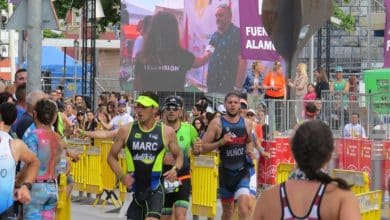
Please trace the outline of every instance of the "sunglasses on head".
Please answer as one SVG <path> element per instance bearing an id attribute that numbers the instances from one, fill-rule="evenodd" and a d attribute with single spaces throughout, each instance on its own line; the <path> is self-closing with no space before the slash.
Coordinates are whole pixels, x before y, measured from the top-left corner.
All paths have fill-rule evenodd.
<path id="1" fill-rule="evenodd" d="M 248 108 L 246 104 L 242 103 L 240 105 L 240 109 L 247 109 Z"/>

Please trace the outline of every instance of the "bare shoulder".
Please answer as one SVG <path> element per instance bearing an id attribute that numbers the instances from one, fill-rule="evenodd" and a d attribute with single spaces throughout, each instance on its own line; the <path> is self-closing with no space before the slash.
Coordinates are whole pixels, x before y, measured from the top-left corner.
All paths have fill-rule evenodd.
<path id="1" fill-rule="evenodd" d="M 119 129 L 117 134 L 119 135 L 117 136 L 123 139 L 126 139 L 129 134 L 130 131 L 133 124 L 133 122 L 128 124 L 127 124 L 119 127 Z"/>
<path id="2" fill-rule="evenodd" d="M 175 133 L 174 129 L 173 128 L 162 123 L 163 131 L 164 129 L 164 134 L 167 136 L 169 136 Z"/>

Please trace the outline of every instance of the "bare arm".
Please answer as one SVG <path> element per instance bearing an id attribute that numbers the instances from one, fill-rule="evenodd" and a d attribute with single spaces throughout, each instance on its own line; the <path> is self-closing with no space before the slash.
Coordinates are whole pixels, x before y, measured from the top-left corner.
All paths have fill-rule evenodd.
<path id="1" fill-rule="evenodd" d="M 130 127 L 132 125 L 126 125 L 128 126 L 123 126 L 119 128 L 118 134 L 112 146 L 107 158 L 107 161 L 110 167 L 120 180 L 123 176 L 122 170 L 118 163 L 118 155 L 121 149 L 125 146 L 125 142 L 129 133 Z"/>
<path id="2" fill-rule="evenodd" d="M 206 64 L 212 55 L 213 54 L 209 51 L 205 51 L 205 52 L 202 56 L 198 57 L 195 57 L 195 59 L 192 67 L 195 68 L 201 67 L 202 66 Z"/>
<path id="3" fill-rule="evenodd" d="M 250 119 L 245 118 L 245 123 L 248 136 L 247 140 L 246 151 L 249 157 L 250 155 L 251 159 L 255 159 L 254 156 L 254 145 L 252 137 L 252 131 L 253 121 Z"/>
<path id="4" fill-rule="evenodd" d="M 209 125 L 208 128 L 205 133 L 202 140 L 203 142 L 203 144 L 202 148 L 200 152 L 202 153 L 206 153 L 214 150 L 223 145 L 222 141 L 216 141 L 220 135 L 222 131 L 222 130 L 219 119 L 213 119 Z"/>
<path id="5" fill-rule="evenodd" d="M 235 83 L 235 87 L 240 88 L 241 88 L 245 79 L 246 75 L 247 61 L 241 58 L 241 55 L 239 55 L 237 59 L 238 59 L 238 65 L 237 70 Z"/>
<path id="6" fill-rule="evenodd" d="M 40 163 L 36 156 L 35 155 L 27 146 L 24 142 L 18 139 L 16 139 L 11 141 L 11 145 L 14 149 L 15 156 L 17 161 L 21 161 L 25 163 L 25 164 L 16 179 L 16 185 L 20 185 L 21 183 L 26 182 L 32 183 L 35 179 L 38 173 L 39 169 Z"/>
<path id="7" fill-rule="evenodd" d="M 108 131 L 104 131 L 100 130 L 96 131 L 84 131 L 84 136 L 90 137 L 92 138 L 107 139 L 116 137 L 119 133 L 120 128 L 116 128 L 118 129 Z M 127 127 L 126 124 L 125 127 Z"/>
<path id="8" fill-rule="evenodd" d="M 177 138 L 175 132 L 171 127 L 163 125 L 164 126 L 164 130 L 165 140 L 167 140 L 166 146 L 167 145 L 175 160 L 175 162 L 172 168 L 163 174 L 164 177 L 170 181 L 174 181 L 177 177 L 177 169 L 181 169 L 181 168 L 183 164 L 183 154 L 177 142 Z"/>
<path id="9" fill-rule="evenodd" d="M 164 132 L 166 140 L 167 140 L 167 145 L 175 160 L 175 162 L 174 166 L 179 169 L 182 167 L 183 163 L 183 155 L 181 150 L 177 142 L 177 139 L 175 131 L 170 127 L 164 125 L 165 132 Z"/>
<path id="10" fill-rule="evenodd" d="M 349 82 L 347 81 L 345 85 L 344 91 L 347 92 L 349 92 L 350 86 Z"/>

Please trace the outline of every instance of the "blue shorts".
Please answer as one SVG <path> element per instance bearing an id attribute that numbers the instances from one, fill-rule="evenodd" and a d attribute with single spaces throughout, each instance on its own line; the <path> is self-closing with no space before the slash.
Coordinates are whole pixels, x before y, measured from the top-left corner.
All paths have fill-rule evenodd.
<path id="1" fill-rule="evenodd" d="M 51 183 L 33 183 L 32 188 L 30 192 L 31 197 L 31 201 L 28 205 L 23 205 L 24 217 L 25 220 L 34 220 L 38 219 L 47 220 L 55 220 L 55 213 L 57 204 L 58 190 L 57 183 L 53 182 Z"/>
<path id="2" fill-rule="evenodd" d="M 249 170 L 249 174 L 250 178 L 249 187 L 250 195 L 256 196 L 257 194 L 257 178 L 256 174 L 255 169 L 254 167 L 250 167 Z"/>
<path id="3" fill-rule="evenodd" d="M 249 195 L 250 193 L 249 185 L 250 181 L 250 180 L 249 176 L 246 176 L 241 179 L 241 180 L 237 185 L 235 190 L 233 191 L 231 191 L 222 185 L 220 183 L 219 195 L 220 193 L 220 198 L 222 202 L 231 202 L 237 199 L 241 195 Z"/>

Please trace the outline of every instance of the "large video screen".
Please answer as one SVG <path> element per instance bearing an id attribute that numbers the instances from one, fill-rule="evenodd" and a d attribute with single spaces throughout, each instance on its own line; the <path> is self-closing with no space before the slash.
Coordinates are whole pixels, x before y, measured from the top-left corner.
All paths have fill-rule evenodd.
<path id="1" fill-rule="evenodd" d="M 122 0 L 121 52 L 121 69 L 120 74 L 122 89 L 142 91 L 148 90 L 157 91 L 191 91 L 223 94 L 234 90 L 238 91 L 242 90 L 246 76 L 252 72 L 252 62 L 261 61 L 264 67 L 261 71 L 265 73 L 272 70 L 273 62 L 281 59 L 264 29 L 261 20 L 261 8 L 262 0 L 248 0 L 242 1 L 232 0 Z"/>

